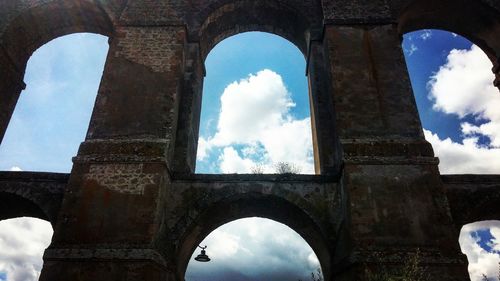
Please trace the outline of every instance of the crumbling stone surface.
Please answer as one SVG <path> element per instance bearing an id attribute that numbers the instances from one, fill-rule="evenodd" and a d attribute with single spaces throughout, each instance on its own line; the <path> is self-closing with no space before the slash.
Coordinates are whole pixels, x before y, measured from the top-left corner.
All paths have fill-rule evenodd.
<path id="1" fill-rule="evenodd" d="M 301 234 L 315 251 L 321 262 L 325 280 L 363 280 L 364 264 L 376 269 L 404 265 L 403 257 L 410 252 L 420 251 L 433 280 L 468 280 L 466 261 L 458 246 L 458 230 L 463 224 L 477 220 L 499 218 L 499 178 L 495 176 L 440 176 L 431 145 L 424 138 L 401 47 L 401 36 L 405 33 L 426 28 L 445 29 L 465 36 L 484 50 L 494 65 L 492 72 L 497 75 L 496 86 L 500 86 L 500 15 L 498 2 L 490 0 L 192 0 L 20 0 L 0 2 L 0 136 L 4 134 L 24 83 L 22 79 L 28 59 L 35 50 L 52 39 L 74 32 L 92 32 L 109 36 L 110 48 L 86 138 L 73 160 L 74 165 L 70 175 L 34 173 L 0 173 L 0 219 L 26 215 L 47 219 L 54 225 L 53 241 L 45 253 L 41 281 L 76 280 L 86 281 L 105 280 L 183 280 L 188 259 L 196 245 L 211 231 L 227 221 L 250 216 L 261 216 L 283 222 Z M 271 32 L 287 39 L 301 50 L 306 58 L 310 90 L 316 175 L 194 175 L 204 72 L 204 59 L 216 44 L 228 37 L 246 31 Z"/>

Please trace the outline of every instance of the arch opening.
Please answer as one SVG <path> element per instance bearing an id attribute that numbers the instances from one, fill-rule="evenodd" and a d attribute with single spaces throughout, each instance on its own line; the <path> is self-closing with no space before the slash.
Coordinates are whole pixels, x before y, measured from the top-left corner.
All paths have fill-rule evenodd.
<path id="1" fill-rule="evenodd" d="M 102 7 L 96 2 L 83 0 L 69 1 L 32 1 L 16 7 L 17 11 L 5 24 L 0 31 L 0 78 L 0 91 L 3 95 L 0 101 L 0 142 L 1 144 L 21 92 L 26 86 L 24 80 L 26 67 L 29 59 L 35 51 L 50 41 L 69 34 L 87 32 L 109 36 L 113 34 L 114 27 L 108 15 Z"/>
<path id="2" fill-rule="evenodd" d="M 14 280 L 37 281 L 41 271 L 43 263 L 42 257 L 45 250 L 51 242 L 53 231 L 50 222 L 39 219 L 30 217 L 22 217 L 10 219 L 0 221 L 0 247 L 2 250 L 0 254 L 0 280 Z"/>
<path id="3" fill-rule="evenodd" d="M 35 202 L 19 195 L 4 192 L 0 192 L 0 201 L 2 204 L 0 207 L 0 220 L 12 219 L 27 216 L 43 220 L 50 221 L 49 215 Z"/>
<path id="4" fill-rule="evenodd" d="M 77 33 L 64 36 L 51 41 L 38 49 L 29 60 L 24 80 L 27 85 L 26 89 L 20 95 L 0 147 L 0 170 L 13 171 L 27 171 L 70 172 L 72 165 L 71 158 L 76 154 L 79 144 L 85 137 L 103 70 L 108 48 L 107 37 L 100 35 L 88 33 Z"/>
<path id="5" fill-rule="evenodd" d="M 201 263 L 193 260 L 199 253 L 199 249 L 194 251 L 187 268 L 185 280 L 261 280 L 265 279 L 272 280 L 311 280 L 311 273 L 315 275 L 315 280 L 323 280 L 318 259 L 311 248 L 300 235 L 285 225 L 272 220 L 256 217 L 236 220 L 225 224 L 212 231 L 199 245 L 208 246 L 206 250 L 212 260 L 207 263 Z"/>
<path id="6" fill-rule="evenodd" d="M 399 13 L 398 27 L 400 34 L 403 34 L 423 29 L 434 29 L 447 30 L 463 36 L 467 38 L 482 49 L 494 64 L 498 63 L 498 59 L 500 56 L 500 40 L 497 35 L 500 30 L 500 16 L 497 11 L 479 1 L 456 1 L 448 0 L 442 1 L 420 0 L 414 0 Z"/>
<path id="7" fill-rule="evenodd" d="M 474 281 L 483 281 L 485 277 L 492 281 L 499 280 L 500 274 L 500 221 L 496 220 L 497 221 L 483 221 L 471 223 L 464 225 L 460 232 L 459 241 L 462 251 L 467 257 L 469 263 L 468 268 L 471 280 Z"/>
<path id="8" fill-rule="evenodd" d="M 261 32 L 246 32 L 226 39 L 218 44 L 210 53 L 205 62 L 207 73 L 204 82 L 200 129 L 198 144 L 196 173 L 282 173 L 279 169 L 293 173 L 314 174 L 315 170 L 312 123 L 310 111 L 310 91 L 306 75 L 306 62 L 302 53 L 289 41 L 279 36 Z"/>
<path id="9" fill-rule="evenodd" d="M 491 70 L 493 66 L 490 60 L 480 47 L 458 34 L 442 30 L 426 29 L 404 34 L 403 47 L 425 137 L 433 146 L 435 153 L 440 159 L 439 167 L 442 174 L 500 174 L 500 135 L 498 134 L 500 126 L 500 93 L 494 84 L 495 76 Z"/>
<path id="10" fill-rule="evenodd" d="M 324 280 L 329 280 L 331 269 L 330 270 L 332 248 L 325 237 L 324 231 L 315 220 L 306 211 L 307 206 L 300 203 L 301 202 L 291 203 L 286 200 L 275 196 L 250 193 L 242 195 L 234 196 L 215 202 L 200 210 L 200 214 L 185 230 L 179 246 L 177 254 L 178 273 L 179 279 L 185 276 L 187 267 L 193 254 L 202 241 L 212 232 L 224 224 L 240 219 L 256 217 L 270 220 L 280 223 L 281 227 L 293 230 L 298 235 L 308 244 L 316 256 L 321 267 Z M 310 275 L 310 271 L 306 274 Z"/>
<path id="11" fill-rule="evenodd" d="M 113 32 L 114 28 L 111 20 L 104 10 L 97 4 L 91 1 L 81 0 L 74 1 L 46 1 L 46 3 L 32 4 L 31 7 L 21 11 L 15 18 L 11 20 L 3 33 L 0 41 L 6 52 L 21 73 L 24 73 L 24 69 L 29 58 L 33 52 L 50 41 L 68 34 L 85 32 L 99 34 L 105 36 L 111 36 Z"/>

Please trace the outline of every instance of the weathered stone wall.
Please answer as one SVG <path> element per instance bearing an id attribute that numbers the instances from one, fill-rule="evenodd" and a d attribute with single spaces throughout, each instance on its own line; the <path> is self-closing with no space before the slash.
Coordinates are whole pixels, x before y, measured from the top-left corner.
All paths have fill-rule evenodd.
<path id="1" fill-rule="evenodd" d="M 497 218 L 498 197 L 488 195 L 497 193 L 497 179 L 484 177 L 441 177 L 430 144 L 424 139 L 401 47 L 401 34 L 423 28 L 441 28 L 464 35 L 482 48 L 494 63 L 493 71 L 500 79 L 500 13 L 495 1 L 455 0 L 385 0 L 369 1 L 347 0 L 146 0 L 24 0 L 0 1 L 0 138 L 4 133 L 23 85 L 25 63 L 34 50 L 56 37 L 75 32 L 93 32 L 109 36 L 110 48 L 86 140 L 81 144 L 70 177 L 33 174 L 29 177 L 0 179 L 0 196 L 8 196 L 8 208 L 0 209 L 3 219 L 25 213 L 49 220 L 56 225 L 52 243 L 45 253 L 41 280 L 183 280 L 189 256 L 206 234 L 227 221 L 249 216 L 267 217 L 288 224 L 309 242 L 321 261 L 326 280 L 364 280 L 362 273 L 366 264 L 375 269 L 402 266 L 407 253 L 420 250 L 434 280 L 467 280 L 466 262 L 458 247 L 458 229 L 461 224 L 478 219 Z M 283 36 L 298 47 L 307 59 L 316 170 L 319 175 L 309 176 L 237 175 L 194 175 L 204 71 L 204 59 L 215 44 L 230 36 L 245 31 L 264 31 Z M 24 200 L 17 209 L 12 206 Z M 64 201 L 60 202 L 64 185 Z"/>
<path id="2" fill-rule="evenodd" d="M 463 225 L 479 221 L 490 220 L 500 220 L 500 176 L 496 175 L 446 175 L 441 177 L 446 191 L 452 217 L 457 229 L 460 229 Z"/>
<path id="3" fill-rule="evenodd" d="M 69 175 L 65 174 L 43 173 L 23 172 L 0 172 L 0 199 L 2 203 L 0 206 L 0 220 L 14 218 L 24 216 L 34 217 L 50 221 L 54 225 L 56 223 Z"/>

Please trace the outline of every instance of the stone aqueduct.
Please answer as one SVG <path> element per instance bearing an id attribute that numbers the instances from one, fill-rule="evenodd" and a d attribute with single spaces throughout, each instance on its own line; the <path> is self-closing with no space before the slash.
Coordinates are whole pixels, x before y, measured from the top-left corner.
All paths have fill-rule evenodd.
<path id="1" fill-rule="evenodd" d="M 462 35 L 481 47 L 494 64 L 495 84 L 500 85 L 500 2 L 495 0 L 140 0 L 0 0 L 0 138 L 4 134 L 21 90 L 25 87 L 23 76 L 28 58 L 38 47 L 57 37 L 76 32 L 92 32 L 108 36 L 110 48 L 87 135 L 75 157 L 71 174 L 0 172 L 0 219 L 29 216 L 50 220 L 55 231 L 52 242 L 44 254 L 44 264 L 40 281 L 67 280 L 183 280 L 188 259 L 198 243 L 211 231 L 225 222 L 249 216 L 261 216 L 285 223 L 304 237 L 320 259 L 326 280 L 364 280 L 361 273 L 365 264 L 377 267 L 401 265 L 403 256 L 418 249 L 435 280 L 468 280 L 466 258 L 461 254 L 457 239 L 462 224 L 487 219 L 500 219 L 500 176 L 440 175 L 432 148 L 424 138 L 401 47 L 402 34 L 424 28 L 444 29 Z M 228 37 L 245 31 L 263 31 L 280 35 L 295 44 L 306 56 L 310 90 L 316 175 L 194 175 L 205 57 L 214 45 Z"/>

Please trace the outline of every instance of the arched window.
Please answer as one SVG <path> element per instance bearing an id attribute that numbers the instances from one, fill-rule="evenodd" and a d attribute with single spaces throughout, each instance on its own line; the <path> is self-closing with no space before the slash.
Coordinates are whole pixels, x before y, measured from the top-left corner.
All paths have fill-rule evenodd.
<path id="1" fill-rule="evenodd" d="M 489 280 L 498 280 L 500 273 L 500 221 L 481 221 L 464 225 L 461 230 L 459 240 L 461 247 L 463 253 L 467 255 L 469 264 L 468 268 L 470 275 L 471 281 L 483 281 L 485 277 Z"/>
<path id="2" fill-rule="evenodd" d="M 496 174 L 500 173 L 500 101 L 500 93 L 493 83 L 495 77 L 491 70 L 493 65 L 483 50 L 462 36 L 448 31 L 429 29 L 404 34 L 403 47 L 426 140 L 432 144 L 435 154 L 440 160 L 439 167 L 441 174 Z M 459 240 L 462 252 L 468 256 L 470 278 L 474 281 L 482 281 L 486 275 L 493 280 L 498 276 L 500 258 L 496 235 L 500 236 L 498 222 L 484 221 L 463 226 Z M 455 208 L 453 193 L 457 192 L 453 188 L 447 193 L 452 209 Z M 452 212 L 469 212 L 471 208 L 479 207 L 471 205 L 463 210 L 452 210 Z M 488 214 L 488 209 L 482 211 Z"/>
<path id="3" fill-rule="evenodd" d="M 86 33 L 78 33 L 56 38 L 35 51 L 28 62 L 24 79 L 27 86 L 21 94 L 0 147 L 0 170 L 19 171 L 26 170 L 35 171 L 70 172 L 72 165 L 71 158 L 75 156 L 79 145 L 84 139 L 97 92 L 108 48 L 107 37 L 101 35 Z M 23 217 L 0 221 L 0 280 L 16 280 L 37 281 L 41 270 L 43 252 L 50 243 L 53 231 L 49 222 L 34 218 Z M 0 193 L 0 197 L 8 202 L 3 204 L 2 214 L 9 216 L 29 215 L 49 219 L 56 219 L 39 208 L 35 203 L 13 195 Z M 20 210 L 12 210 L 16 206 Z"/>
<path id="4" fill-rule="evenodd" d="M 500 109 L 500 93 L 493 83 L 495 76 L 491 70 L 493 66 L 487 55 L 476 45 L 455 33 L 439 30 L 422 30 L 404 34 L 403 46 L 426 139 L 432 144 L 436 155 L 441 159 L 439 167 L 442 174 L 500 174 Z"/>
<path id="5" fill-rule="evenodd" d="M 0 170 L 21 171 L 19 170 L 60 172 L 70 172 L 72 165 L 71 158 L 76 155 L 79 144 L 84 140 L 101 77 L 108 48 L 107 37 L 101 35 L 85 33 L 78 33 L 60 37 L 51 41 L 35 51 L 28 62 L 24 80 L 27 88 L 21 93 L 0 148 Z"/>
<path id="6" fill-rule="evenodd" d="M 310 280 L 313 273 L 315 280 L 323 280 L 318 259 L 312 249 L 301 236 L 286 225 L 264 218 L 253 217 L 238 220 L 225 224 L 213 231 L 201 242 L 200 246 L 207 246 L 206 253 L 212 260 L 206 263 L 199 262 L 193 259 L 200 253 L 199 247 L 195 250 L 189 262 L 185 276 L 185 280 L 191 281 L 212 280 L 274 280 L 280 281 L 291 280 Z"/>
<path id="7" fill-rule="evenodd" d="M 44 220 L 26 217 L 22 217 L 0 221 L 0 254 L 0 280 L 4 281 L 17 280 L 34 281 L 38 280 L 43 263 L 42 258 L 44 250 L 50 245 L 53 232 L 51 224 Z"/>
<path id="8" fill-rule="evenodd" d="M 205 62 L 207 76 L 204 81 L 203 98 L 197 159 L 197 173 L 275 173 L 286 172 L 310 174 L 314 173 L 314 162 L 308 87 L 306 72 L 306 63 L 304 55 L 295 45 L 281 37 L 272 34 L 259 32 L 247 32 L 227 38 L 212 49 Z"/>

